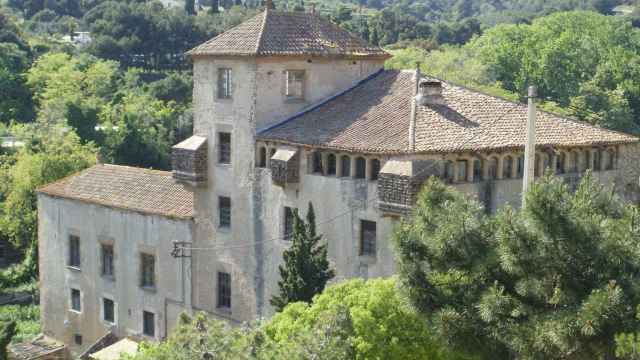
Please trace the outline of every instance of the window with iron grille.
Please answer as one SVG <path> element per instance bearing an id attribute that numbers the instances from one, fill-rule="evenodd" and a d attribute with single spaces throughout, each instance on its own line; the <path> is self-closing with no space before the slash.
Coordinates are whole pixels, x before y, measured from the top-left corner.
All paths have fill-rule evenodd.
<path id="1" fill-rule="evenodd" d="M 366 178 L 366 159 L 361 157 L 357 157 L 355 165 L 356 165 L 355 172 L 355 177 L 359 179 L 363 179 Z"/>
<path id="2" fill-rule="evenodd" d="M 231 133 L 221 132 L 218 135 L 218 147 L 219 153 L 218 155 L 219 163 L 226 164 L 231 164 Z"/>
<path id="3" fill-rule="evenodd" d="M 333 154 L 329 154 L 327 157 L 327 175 L 336 175 L 336 156 Z"/>
<path id="4" fill-rule="evenodd" d="M 115 305 L 113 300 L 105 298 L 103 298 L 103 320 L 110 323 L 115 323 Z"/>
<path id="5" fill-rule="evenodd" d="M 219 68 L 218 71 L 218 95 L 217 93 L 219 99 L 230 99 L 232 96 L 232 70 L 229 68 Z"/>
<path id="6" fill-rule="evenodd" d="M 341 158 L 341 172 L 340 176 L 343 177 L 349 177 L 350 175 L 351 160 L 349 156 L 345 155 L 344 154 Z"/>
<path id="7" fill-rule="evenodd" d="M 101 272 L 103 276 L 113 277 L 114 273 L 113 266 L 114 253 L 112 245 L 102 244 L 101 247 Z"/>
<path id="8" fill-rule="evenodd" d="M 293 233 L 294 211 L 294 209 L 290 207 L 284 207 L 284 232 L 283 236 L 285 240 L 291 240 Z"/>
<path id="9" fill-rule="evenodd" d="M 143 311 L 143 334 L 147 336 L 154 337 L 155 335 L 155 314 L 151 312 L 145 311 Z"/>
<path id="10" fill-rule="evenodd" d="M 76 289 L 71 289 L 71 309 L 75 311 L 80 312 L 82 311 L 81 298 L 81 294 L 80 290 Z"/>
<path id="11" fill-rule="evenodd" d="M 286 73 L 286 91 L 285 91 L 287 99 L 297 99 L 301 100 L 304 99 L 304 86 L 305 70 L 287 70 Z"/>
<path id="12" fill-rule="evenodd" d="M 360 246 L 360 255 L 371 256 L 376 256 L 376 222 L 364 220 L 361 220 Z"/>
<path id="13" fill-rule="evenodd" d="M 69 254 L 68 265 L 74 267 L 80 267 L 81 262 L 80 253 L 80 237 L 73 235 L 69 235 Z"/>
<path id="14" fill-rule="evenodd" d="M 219 226 L 223 228 L 227 228 L 231 227 L 231 200 L 229 197 L 219 196 Z"/>
<path id="15" fill-rule="evenodd" d="M 141 253 L 141 287 L 151 288 L 155 287 L 155 258 L 153 255 Z"/>
<path id="16" fill-rule="evenodd" d="M 228 273 L 218 272 L 218 291 L 217 308 L 231 308 L 231 275 Z"/>
<path id="17" fill-rule="evenodd" d="M 371 168 L 372 166 L 371 173 L 371 180 L 378 180 L 380 171 L 381 169 L 381 165 L 380 160 L 376 159 L 372 159 L 371 162 Z"/>

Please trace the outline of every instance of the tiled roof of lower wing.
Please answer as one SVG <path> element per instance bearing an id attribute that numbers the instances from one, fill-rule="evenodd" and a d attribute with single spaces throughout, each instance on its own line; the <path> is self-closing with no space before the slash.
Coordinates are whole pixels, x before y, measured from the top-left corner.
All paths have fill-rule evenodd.
<path id="1" fill-rule="evenodd" d="M 37 192 L 52 196 L 82 201 L 110 207 L 166 217 L 186 219 L 193 217 L 193 194 L 174 181 L 170 172 L 123 166 L 106 165 L 97 165 L 83 171 L 42 187 Z"/>
<path id="2" fill-rule="evenodd" d="M 409 128 L 412 100 L 415 93 L 415 73 L 408 71 L 384 71 L 376 76 L 310 110 L 259 133 L 259 139 L 348 151 L 378 153 L 414 153 L 409 147 Z M 527 111 L 526 105 L 516 103 L 443 82 L 444 105 L 417 106 L 415 153 L 435 153 L 492 150 L 524 147 L 525 142 Z M 536 141 L 539 146 L 577 146 L 615 144 L 637 142 L 638 138 L 625 134 L 607 130 L 539 110 L 536 125 Z"/>

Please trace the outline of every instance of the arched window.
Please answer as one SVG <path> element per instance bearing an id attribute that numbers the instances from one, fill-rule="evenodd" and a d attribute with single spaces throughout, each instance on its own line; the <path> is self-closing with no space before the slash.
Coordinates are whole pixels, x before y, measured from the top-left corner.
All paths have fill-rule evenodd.
<path id="1" fill-rule="evenodd" d="M 522 178 L 524 175 L 524 166 L 525 168 L 524 159 L 524 155 L 520 155 L 517 159 L 517 165 L 516 174 L 517 178 Z"/>
<path id="2" fill-rule="evenodd" d="M 513 164 L 513 158 L 510 156 L 506 156 L 503 160 L 503 178 L 507 179 L 512 178 Z"/>
<path id="3" fill-rule="evenodd" d="M 371 162 L 371 180 L 375 180 L 374 181 L 378 179 L 381 168 L 381 164 L 379 159 L 372 159 Z"/>
<path id="4" fill-rule="evenodd" d="M 495 156 L 490 158 L 489 163 L 489 169 L 488 173 L 489 179 L 493 180 L 497 179 L 498 173 L 498 165 L 499 159 Z"/>
<path id="5" fill-rule="evenodd" d="M 592 168 L 591 155 L 591 150 L 589 149 L 583 151 L 583 168 L 585 171 Z"/>
<path id="6" fill-rule="evenodd" d="M 534 175 L 535 177 L 539 177 L 541 174 L 540 156 L 537 154 L 535 155 L 534 166 Z"/>
<path id="7" fill-rule="evenodd" d="M 312 155 L 312 172 L 315 173 L 319 174 L 323 174 L 322 156 L 320 152 L 313 152 Z"/>
<path id="8" fill-rule="evenodd" d="M 577 173 L 579 170 L 579 155 L 577 152 L 573 151 L 570 154 L 569 171 L 573 173 Z"/>
<path id="9" fill-rule="evenodd" d="M 482 161 L 479 159 L 474 159 L 473 162 L 473 180 L 477 182 L 483 180 L 482 165 Z"/>
<path id="10" fill-rule="evenodd" d="M 356 162 L 355 177 L 359 179 L 363 179 L 366 178 L 366 162 L 365 158 L 361 157 L 356 157 Z"/>
<path id="11" fill-rule="evenodd" d="M 341 172 L 340 176 L 343 177 L 350 177 L 351 173 L 350 169 L 351 165 L 351 161 L 349 156 L 348 155 L 344 155 L 340 157 L 341 165 Z"/>
<path id="12" fill-rule="evenodd" d="M 566 156 L 564 152 L 559 152 L 561 153 L 556 154 L 556 174 L 564 174 L 565 172 L 565 168 Z"/>
<path id="13" fill-rule="evenodd" d="M 600 171 L 601 169 L 601 152 L 600 150 L 596 150 L 593 154 L 593 167 L 594 171 Z"/>
<path id="14" fill-rule="evenodd" d="M 610 149 L 605 152 L 605 158 L 604 169 L 607 170 L 613 170 L 615 165 L 615 151 L 614 149 Z"/>
<path id="15" fill-rule="evenodd" d="M 259 155 L 258 166 L 259 167 L 263 168 L 266 167 L 267 161 L 267 149 L 264 147 L 260 147 L 259 151 Z"/>
<path id="16" fill-rule="evenodd" d="M 336 175 L 336 156 L 333 154 L 329 154 L 327 158 L 327 174 L 330 175 Z"/>
<path id="17" fill-rule="evenodd" d="M 449 183 L 453 182 L 454 178 L 454 165 L 453 161 L 448 160 L 445 162 L 444 173 L 444 180 Z"/>
<path id="18" fill-rule="evenodd" d="M 467 172 L 468 164 L 467 160 L 458 160 L 457 163 L 457 170 L 458 172 L 457 181 L 462 182 L 464 182 L 468 180 L 468 176 Z"/>

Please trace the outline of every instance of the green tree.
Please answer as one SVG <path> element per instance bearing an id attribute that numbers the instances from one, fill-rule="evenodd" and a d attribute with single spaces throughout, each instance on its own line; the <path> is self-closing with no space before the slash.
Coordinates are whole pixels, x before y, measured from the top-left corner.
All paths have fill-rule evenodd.
<path id="1" fill-rule="evenodd" d="M 283 258 L 284 264 L 280 265 L 279 270 L 281 278 L 278 282 L 280 293 L 272 298 L 270 302 L 279 312 L 289 303 L 299 301 L 310 302 L 314 296 L 322 292 L 327 282 L 336 275 L 330 266 L 327 256 L 327 243 L 322 244 L 322 235 L 316 235 L 316 229 L 315 216 L 312 204 L 309 203 L 306 223 L 299 217 L 298 211 L 294 209 L 293 231 L 291 235 L 292 241 L 291 247 L 283 252 Z"/>
<path id="2" fill-rule="evenodd" d="M 640 294 L 636 277 L 640 270 L 636 247 L 640 238 L 639 213 L 636 207 L 623 204 L 607 190 L 586 176 L 573 194 L 560 179 L 548 176 L 535 184 L 526 196 L 526 205 L 520 212 L 507 207 L 494 216 L 485 215 L 480 205 L 434 179 L 429 180 L 420 195 L 413 217 L 399 228 L 394 239 L 401 282 L 410 301 L 434 326 L 440 337 L 455 348 L 461 348 L 496 359 L 508 358 L 529 359 L 614 359 L 615 334 L 640 330 L 633 306 L 640 303 Z"/>

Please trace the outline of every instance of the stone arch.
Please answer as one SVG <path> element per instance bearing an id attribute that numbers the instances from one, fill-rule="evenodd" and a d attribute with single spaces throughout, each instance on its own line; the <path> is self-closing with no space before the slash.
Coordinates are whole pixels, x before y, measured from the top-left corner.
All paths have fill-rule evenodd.
<path id="1" fill-rule="evenodd" d="M 340 157 L 341 167 L 341 171 L 340 176 L 343 177 L 350 177 L 351 175 L 351 160 L 349 155 L 343 155 Z"/>
<path id="2" fill-rule="evenodd" d="M 565 152 L 561 151 L 556 154 L 556 166 L 555 173 L 558 174 L 565 174 L 566 156 Z"/>
<path id="3" fill-rule="evenodd" d="M 502 176 L 504 179 L 508 179 L 512 178 L 513 172 L 514 163 L 513 158 L 511 155 L 506 155 L 502 160 L 503 164 L 502 168 L 503 172 Z"/>
<path id="4" fill-rule="evenodd" d="M 444 173 L 443 177 L 445 181 L 449 183 L 453 182 L 455 174 L 455 166 L 454 162 L 450 160 L 446 160 L 444 164 Z"/>
<path id="5" fill-rule="evenodd" d="M 364 157 L 360 156 L 356 158 L 355 165 L 355 178 L 361 179 L 365 179 L 366 177 L 366 160 Z"/>
<path id="6" fill-rule="evenodd" d="M 381 163 L 379 159 L 375 158 L 373 159 L 371 159 L 371 180 L 376 181 L 374 180 L 378 180 L 379 175 L 381 168 Z"/>
<path id="7" fill-rule="evenodd" d="M 478 158 L 473 158 L 473 181 L 476 182 L 483 180 L 483 163 L 482 159 Z"/>
<path id="8" fill-rule="evenodd" d="M 331 153 L 327 155 L 327 175 L 336 175 L 337 169 L 337 163 L 335 154 Z"/>
<path id="9" fill-rule="evenodd" d="M 498 168 L 499 160 L 497 156 L 493 156 L 489 158 L 488 169 L 488 178 L 492 180 L 494 180 L 498 178 Z"/>

